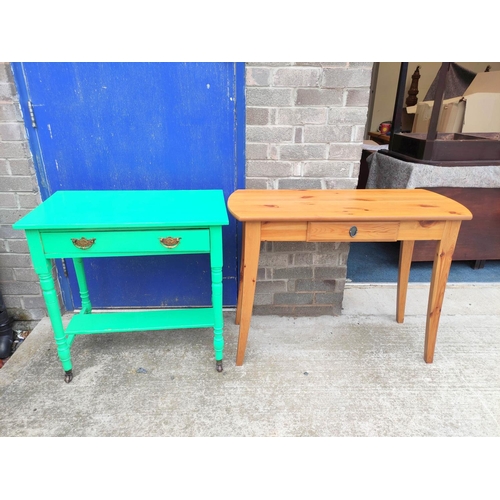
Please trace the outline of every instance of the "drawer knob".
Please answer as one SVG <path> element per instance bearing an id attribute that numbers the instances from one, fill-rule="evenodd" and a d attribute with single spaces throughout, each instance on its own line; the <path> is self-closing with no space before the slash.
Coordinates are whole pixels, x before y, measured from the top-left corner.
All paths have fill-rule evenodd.
<path id="1" fill-rule="evenodd" d="M 169 249 L 172 249 L 178 246 L 180 242 L 181 238 L 180 237 L 176 238 L 168 236 L 170 237 L 160 238 L 159 239 L 161 244 L 165 247 Z"/>
<path id="2" fill-rule="evenodd" d="M 89 239 L 87 239 L 84 237 L 77 239 L 76 238 L 72 238 L 71 240 L 74 246 L 82 250 L 86 250 L 92 247 L 96 240 L 95 238 Z"/>
<path id="3" fill-rule="evenodd" d="M 356 236 L 357 232 L 358 231 L 356 226 L 352 226 L 349 230 L 349 235 L 352 237 Z"/>

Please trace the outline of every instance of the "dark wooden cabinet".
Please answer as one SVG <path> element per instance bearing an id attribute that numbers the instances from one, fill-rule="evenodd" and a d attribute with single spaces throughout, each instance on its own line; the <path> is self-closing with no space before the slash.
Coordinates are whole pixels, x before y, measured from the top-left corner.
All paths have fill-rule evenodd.
<path id="1" fill-rule="evenodd" d="M 428 187 L 427 189 L 454 199 L 468 208 L 473 213 L 473 219 L 462 223 L 455 250 L 453 260 L 477 261 L 476 267 L 480 266 L 479 262 L 489 260 L 500 260 L 500 188 L 471 188 L 449 187 Z M 427 241 L 420 241 L 415 243 L 413 261 L 432 261 L 434 257 L 435 243 Z"/>

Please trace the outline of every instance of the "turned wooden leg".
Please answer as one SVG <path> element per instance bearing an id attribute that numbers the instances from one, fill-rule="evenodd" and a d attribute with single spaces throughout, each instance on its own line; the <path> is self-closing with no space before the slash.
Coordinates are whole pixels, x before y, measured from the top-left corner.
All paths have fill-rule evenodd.
<path id="1" fill-rule="evenodd" d="M 35 271 L 39 277 L 42 292 L 53 331 L 58 355 L 64 371 L 65 371 L 65 381 L 70 383 L 73 377 L 70 346 L 65 333 L 54 280 L 52 273 L 52 261 L 45 258 L 40 237 L 37 231 L 31 230 L 27 230 L 26 235 Z"/>
<path id="2" fill-rule="evenodd" d="M 239 332 L 236 361 L 236 366 L 241 366 L 243 363 L 253 307 L 260 251 L 261 239 L 261 222 L 245 222 L 245 237 L 243 249 L 243 265 L 241 293 Z"/>
<path id="3" fill-rule="evenodd" d="M 434 354 L 437 333 L 446 286 L 453 255 L 461 223 L 461 221 L 447 221 L 443 233 L 441 241 L 437 242 L 431 279 L 429 297 L 427 316 L 424 353 L 424 360 L 428 363 L 432 363 Z"/>
<path id="4" fill-rule="evenodd" d="M 223 284 L 222 267 L 223 263 L 222 244 L 222 231 L 220 226 L 210 228 L 211 250 L 210 258 L 211 260 L 212 300 L 212 304 L 214 316 L 214 338 L 213 342 L 216 362 L 216 371 L 221 372 L 224 370 L 222 365 L 224 344 L 223 331 Z"/>
<path id="5" fill-rule="evenodd" d="M 411 263 L 414 246 L 414 241 L 401 241 L 399 263 L 398 273 L 397 290 L 396 322 L 401 323 L 404 321 L 405 309 L 411 264 Z"/>
<path id="6" fill-rule="evenodd" d="M 87 284 L 84 267 L 83 260 L 82 258 L 73 258 L 74 265 L 82 304 L 82 311 L 85 315 L 91 313 L 92 309 Z"/>
<path id="7" fill-rule="evenodd" d="M 58 355 L 65 373 L 65 381 L 70 382 L 73 377 L 70 350 L 66 337 L 62 322 L 61 313 L 51 269 L 51 262 L 47 260 L 46 270 L 44 273 L 37 270 L 43 295 L 47 308 L 48 315 L 50 319 L 54 335 Z"/>

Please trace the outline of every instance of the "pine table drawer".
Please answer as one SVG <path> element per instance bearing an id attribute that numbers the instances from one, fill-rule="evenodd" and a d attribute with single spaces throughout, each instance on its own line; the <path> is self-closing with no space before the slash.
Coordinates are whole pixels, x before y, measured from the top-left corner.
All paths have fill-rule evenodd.
<path id="1" fill-rule="evenodd" d="M 326 241 L 346 242 L 355 241 L 376 241 L 380 242 L 385 241 L 396 241 L 398 237 L 399 226 L 399 222 L 309 222 L 307 229 L 307 241 L 315 241 L 319 242 Z"/>
<path id="2" fill-rule="evenodd" d="M 210 252 L 210 244 L 209 229 L 167 229 L 161 230 L 100 231 L 84 231 L 46 232 L 40 233 L 45 255 L 50 258 L 79 257 L 96 257 L 110 255 L 116 256 L 125 255 L 204 253 Z"/>

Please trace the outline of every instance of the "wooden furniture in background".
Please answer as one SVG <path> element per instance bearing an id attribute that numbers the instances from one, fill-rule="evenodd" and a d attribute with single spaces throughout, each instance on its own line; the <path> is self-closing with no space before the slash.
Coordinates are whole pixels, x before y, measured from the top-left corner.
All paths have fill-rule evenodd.
<path id="1" fill-rule="evenodd" d="M 462 220 L 470 220 L 473 216 L 467 208 L 457 202 L 438 194 L 425 190 L 388 189 L 384 190 L 368 190 L 237 190 L 228 198 L 228 209 L 235 218 L 243 223 L 243 247 L 236 319 L 239 329 L 236 365 L 241 367 L 244 359 L 253 307 L 261 242 L 266 241 L 352 242 L 383 241 L 401 241 L 397 291 L 396 322 L 403 323 L 410 268 L 415 240 L 434 240 L 434 262 L 430 286 L 425 337 L 424 358 L 427 363 L 432 363 L 442 304 L 453 253 Z"/>
<path id="2" fill-rule="evenodd" d="M 374 141 L 378 144 L 382 145 L 387 144 L 389 144 L 390 140 L 390 135 L 384 134 L 379 133 L 381 132 L 369 132 L 369 138 Z"/>
<path id="3" fill-rule="evenodd" d="M 451 62 L 443 62 L 438 72 L 433 106 L 427 134 L 403 132 L 403 102 L 408 66 L 408 62 L 401 63 L 401 64 L 392 123 L 392 131 L 389 149 L 384 153 L 403 160 L 444 166 L 491 165 L 500 165 L 500 136 L 499 132 L 483 133 L 438 133 L 437 129 L 445 92 L 447 77 L 451 66 Z"/>
<path id="4" fill-rule="evenodd" d="M 478 166 L 458 167 L 446 167 L 410 162 L 386 155 L 384 151 L 379 151 L 363 161 L 366 165 L 360 164 L 360 181 L 363 167 L 368 173 L 363 187 L 374 189 L 410 189 L 418 188 L 430 190 L 448 197 L 468 207 L 474 216 L 472 220 L 463 223 L 457 242 L 453 260 L 471 261 L 474 268 L 483 268 L 486 260 L 500 260 L 500 167 L 494 165 L 487 167 Z M 413 261 L 432 261 L 434 257 L 432 244 L 426 242 L 419 242 L 414 245 Z"/>
<path id="5" fill-rule="evenodd" d="M 419 72 L 420 66 L 417 66 L 411 78 L 412 78 L 411 84 L 408 93 L 405 103 L 407 107 L 416 105 L 418 101 L 417 96 L 419 92 L 418 85 L 418 81 L 420 78 L 420 74 Z"/>
<path id="6" fill-rule="evenodd" d="M 367 159 L 374 151 L 363 149 L 362 152 L 360 162 L 360 168 L 358 178 L 358 182 L 356 188 L 359 189 L 365 189 L 367 180 L 368 179 L 369 171 L 367 163 Z"/>
<path id="7" fill-rule="evenodd" d="M 425 189 L 444 195 L 466 206 L 472 213 L 474 217 L 471 221 L 463 221 L 454 254 L 454 260 L 467 261 L 472 261 L 475 269 L 483 268 L 487 260 L 500 260 L 500 188 L 437 187 L 425 187 Z M 427 241 L 420 241 L 415 243 L 412 261 L 433 261 L 434 246 Z"/>

